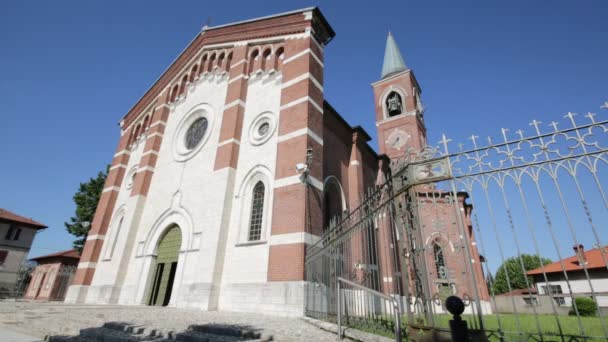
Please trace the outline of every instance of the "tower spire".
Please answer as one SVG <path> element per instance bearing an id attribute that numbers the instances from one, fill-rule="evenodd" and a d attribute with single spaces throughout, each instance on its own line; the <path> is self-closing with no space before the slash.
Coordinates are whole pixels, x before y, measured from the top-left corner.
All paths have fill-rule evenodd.
<path id="1" fill-rule="evenodd" d="M 407 70 L 407 67 L 396 43 L 391 32 L 389 30 L 386 45 L 381 77 L 384 78 L 392 74 L 403 71 Z"/>

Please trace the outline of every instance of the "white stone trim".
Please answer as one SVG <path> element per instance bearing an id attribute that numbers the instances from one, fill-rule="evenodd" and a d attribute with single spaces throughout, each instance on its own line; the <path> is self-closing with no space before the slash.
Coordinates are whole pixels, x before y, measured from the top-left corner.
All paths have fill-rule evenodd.
<path id="1" fill-rule="evenodd" d="M 150 154 L 153 154 L 157 156 L 159 155 L 159 152 L 155 150 L 149 150 L 145 152 L 141 155 L 143 156 L 141 157 L 146 156 Z"/>
<path id="2" fill-rule="evenodd" d="M 234 101 L 225 105 L 223 109 L 224 111 L 236 105 L 240 105 L 241 107 L 245 108 L 245 102 L 239 99 L 238 99 Z"/>
<path id="3" fill-rule="evenodd" d="M 360 164 L 361 163 L 357 160 L 352 160 L 351 162 L 350 160 L 350 165 L 355 166 L 359 166 Z"/>
<path id="4" fill-rule="evenodd" d="M 314 140 L 321 145 L 323 145 L 323 139 L 314 132 L 308 128 L 303 128 L 298 130 L 282 135 L 278 137 L 278 143 L 288 140 L 304 135 L 308 135 Z"/>
<path id="5" fill-rule="evenodd" d="M 316 178 L 312 176 L 308 175 L 307 180 L 308 178 L 308 183 L 312 185 L 321 191 L 324 191 L 324 186 L 323 182 Z"/>
<path id="6" fill-rule="evenodd" d="M 115 165 L 109 168 L 110 171 L 116 169 L 121 168 L 125 168 L 126 170 L 127 165 L 125 164 L 119 164 Z"/>
<path id="7" fill-rule="evenodd" d="M 312 82 L 319 90 L 323 91 L 323 87 L 314 77 L 311 73 L 307 72 L 289 81 L 285 82 L 281 85 L 281 89 L 284 89 L 289 87 L 303 80 L 310 78 Z"/>
<path id="8" fill-rule="evenodd" d="M 147 171 L 154 172 L 155 170 L 155 168 L 151 166 L 142 166 L 144 167 L 140 167 L 137 169 L 137 173 L 144 172 L 142 171 Z"/>
<path id="9" fill-rule="evenodd" d="M 157 125 L 161 125 L 166 126 L 166 122 L 161 120 L 157 121 L 151 124 L 150 125 L 149 127 L 151 128 L 157 126 Z"/>
<path id="10" fill-rule="evenodd" d="M 301 174 L 282 178 L 274 180 L 274 188 L 278 188 L 296 184 L 303 184 L 302 178 Z M 319 180 L 312 176 L 308 175 L 308 183 L 316 188 L 321 191 L 323 191 L 323 182 L 319 181 Z"/>
<path id="11" fill-rule="evenodd" d="M 228 81 L 228 84 L 230 84 L 242 78 L 243 78 L 247 77 L 243 74 L 239 74 L 239 75 L 233 78 Z"/>
<path id="12" fill-rule="evenodd" d="M 247 59 L 243 59 L 235 63 L 230 65 L 230 67 L 231 69 L 243 63 L 247 62 Z"/>
<path id="13" fill-rule="evenodd" d="M 295 100 L 280 107 L 280 110 L 283 110 L 299 104 L 307 101 L 311 103 L 321 114 L 323 114 L 323 110 L 321 106 L 320 106 L 309 96 L 305 96 L 303 97 Z"/>
<path id="14" fill-rule="evenodd" d="M 120 187 L 116 186 L 111 186 L 109 187 L 105 188 L 102 190 L 102 194 L 103 193 L 111 191 L 119 191 L 120 189 Z"/>
<path id="15" fill-rule="evenodd" d="M 125 149 L 126 150 L 123 150 L 119 152 L 115 153 L 114 157 L 118 157 L 122 155 L 123 154 L 130 155 L 131 153 L 130 151 Z"/>
<path id="16" fill-rule="evenodd" d="M 79 262 L 78 267 L 79 269 L 90 268 L 95 268 L 97 263 L 98 262 Z"/>
<path id="17" fill-rule="evenodd" d="M 413 110 L 413 111 L 406 112 L 395 116 L 386 118 L 380 121 L 376 122 L 376 125 L 377 127 L 382 124 L 393 121 L 406 116 L 414 116 L 417 114 L 417 110 Z"/>
<path id="18" fill-rule="evenodd" d="M 315 36 L 310 33 L 308 33 L 308 35 L 311 39 L 311 41 L 320 49 L 318 50 L 324 51 L 324 46 L 316 40 Z"/>
<path id="19" fill-rule="evenodd" d="M 230 143 L 237 143 L 235 144 L 240 145 L 240 141 L 234 138 L 230 138 L 230 139 L 225 140 L 219 143 L 218 142 L 218 147 L 220 147 L 226 145 Z"/>
<path id="20" fill-rule="evenodd" d="M 319 63 L 321 67 L 324 67 L 324 64 L 316 54 L 309 48 L 306 49 L 288 58 L 283 61 L 283 64 L 286 64 L 295 60 L 309 53 L 310 53 L 313 58 Z"/>
<path id="21" fill-rule="evenodd" d="M 92 234 L 87 236 L 86 241 L 93 240 L 104 240 L 105 236 L 106 235 L 100 234 Z"/>
<path id="22" fill-rule="evenodd" d="M 158 132 L 154 132 L 156 133 L 153 133 L 147 136 L 147 139 L 149 139 L 155 136 L 159 136 L 161 139 L 165 136 L 164 135 Z"/>
<path id="23" fill-rule="evenodd" d="M 153 110 L 161 109 L 165 109 L 163 108 L 170 109 L 171 109 L 171 106 L 168 104 L 162 104 L 158 106 Z"/>
<path id="24" fill-rule="evenodd" d="M 315 243 L 321 239 L 321 237 L 305 232 L 298 232 L 296 233 L 292 233 L 273 235 L 270 236 L 269 242 L 271 246 L 278 245 L 294 244 L 299 243 L 303 243 L 311 245 Z"/>

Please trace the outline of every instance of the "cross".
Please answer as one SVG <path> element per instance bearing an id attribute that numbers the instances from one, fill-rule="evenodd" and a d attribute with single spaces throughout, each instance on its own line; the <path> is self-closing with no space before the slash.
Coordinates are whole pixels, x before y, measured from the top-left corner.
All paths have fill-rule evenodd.
<path id="1" fill-rule="evenodd" d="M 539 125 L 543 122 L 539 121 L 538 121 L 535 119 L 528 125 L 533 126 L 534 126 L 536 130 L 537 134 L 540 134 Z"/>
<path id="2" fill-rule="evenodd" d="M 608 109 L 608 101 L 604 102 L 604 104 L 599 108 Z"/>
<path id="3" fill-rule="evenodd" d="M 589 113 L 584 116 L 589 119 L 592 123 L 595 123 L 595 119 L 593 118 L 597 115 L 594 113 L 589 112 Z M 608 105 L 608 101 L 606 104 Z M 607 106 L 606 108 L 608 108 Z"/>
<path id="4" fill-rule="evenodd" d="M 477 144 L 476 141 L 478 137 L 479 139 L 479 136 L 473 135 L 472 134 L 469 138 L 473 143 L 474 147 L 477 148 Z"/>
<path id="5" fill-rule="evenodd" d="M 573 127 L 576 127 L 576 122 L 575 124 L 574 118 L 577 114 L 576 113 L 568 112 L 568 114 L 563 117 L 565 118 L 569 118 L 571 122 Z"/>
<path id="6" fill-rule="evenodd" d="M 503 138 L 505 142 L 508 142 L 507 134 L 506 133 L 510 130 L 506 128 L 501 128 L 501 133 L 502 131 Z"/>
<path id="7" fill-rule="evenodd" d="M 558 126 L 559 122 L 553 121 L 548 125 L 551 126 L 554 130 L 556 133 L 558 130 Z"/>
<path id="8" fill-rule="evenodd" d="M 448 144 L 451 140 L 452 139 L 448 139 L 445 134 L 442 134 L 442 140 L 439 142 L 442 143 L 444 146 L 445 152 L 448 153 Z"/>
<path id="9" fill-rule="evenodd" d="M 518 129 L 515 133 L 519 135 L 520 139 L 524 140 L 522 139 L 524 139 L 523 132 L 520 128 L 519 131 Z"/>

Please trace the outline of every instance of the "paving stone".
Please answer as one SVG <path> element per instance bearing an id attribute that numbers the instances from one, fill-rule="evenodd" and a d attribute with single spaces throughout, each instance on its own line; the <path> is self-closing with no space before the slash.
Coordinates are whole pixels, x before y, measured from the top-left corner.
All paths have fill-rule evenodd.
<path id="1" fill-rule="evenodd" d="M 206 338 L 210 341 L 239 341 L 248 340 L 292 342 L 299 341 L 336 341 L 336 335 L 313 326 L 298 318 L 283 317 L 253 313 L 210 311 L 163 307 L 105 305 L 80 305 L 57 303 L 7 302 L 0 301 L 0 323 L 10 329 L 40 336 L 50 335 L 65 336 L 77 336 L 81 329 L 102 328 L 122 333 L 140 335 L 142 339 L 152 337 L 152 341 L 177 341 L 181 333 L 183 339 L 198 332 L 198 337 Z M 213 326 L 230 328 L 234 334 L 229 336 L 213 335 L 210 330 L 187 330 L 191 326 Z M 25 311 L 34 313 L 41 318 L 27 320 L 27 324 L 6 324 L 5 321 L 20 321 Z M 82 339 L 75 338 L 70 340 L 65 337 L 68 342 L 80 342 Z M 111 335 L 117 341 L 128 341 L 119 339 L 118 335 Z M 124 325 L 111 325 L 115 323 L 124 323 Z M 231 333 L 227 329 L 221 333 Z"/>

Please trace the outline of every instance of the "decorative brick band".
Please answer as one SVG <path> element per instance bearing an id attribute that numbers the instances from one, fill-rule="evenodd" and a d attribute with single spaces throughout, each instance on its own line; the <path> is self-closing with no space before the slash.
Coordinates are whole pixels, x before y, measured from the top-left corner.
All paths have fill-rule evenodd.
<path id="1" fill-rule="evenodd" d="M 303 135 L 307 135 L 314 140 L 320 145 L 323 145 L 323 139 L 317 134 L 311 130 L 307 128 L 303 128 L 283 135 L 278 136 L 278 142 L 281 142 L 289 140 Z"/>

